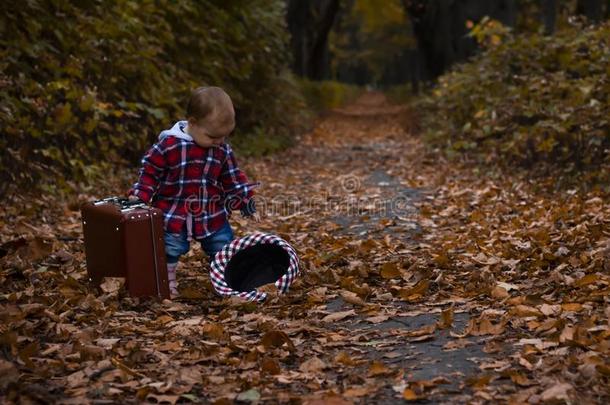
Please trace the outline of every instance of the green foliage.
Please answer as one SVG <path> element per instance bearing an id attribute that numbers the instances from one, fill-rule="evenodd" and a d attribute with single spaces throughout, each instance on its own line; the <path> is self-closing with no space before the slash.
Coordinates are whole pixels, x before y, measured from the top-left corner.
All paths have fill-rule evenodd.
<path id="1" fill-rule="evenodd" d="M 303 104 L 296 86 L 286 74 L 289 59 L 283 1 L 244 0 L 218 1 L 173 0 L 143 1 L 117 0 L 100 1 L 90 0 L 30 0 L 2 3 L 0 51 L 0 105 L 0 123 L 2 130 L 0 145 L 1 182 L 5 187 L 10 184 L 24 185 L 45 182 L 62 186 L 63 180 L 81 182 L 102 175 L 114 165 L 137 161 L 159 132 L 182 117 L 190 89 L 205 84 L 222 86 L 231 95 L 236 106 L 239 136 L 255 133 L 265 133 L 271 137 L 288 133 L 295 124 Z"/>
<path id="2" fill-rule="evenodd" d="M 319 112 L 339 107 L 357 98 L 362 92 L 362 88 L 352 85 L 335 81 L 313 81 L 305 79 L 299 79 L 299 85 L 308 107 L 314 111 Z"/>
<path id="3" fill-rule="evenodd" d="M 343 6 L 346 11 L 331 34 L 329 39 L 330 47 L 333 57 L 332 63 L 333 73 L 336 78 L 338 70 L 363 67 L 369 72 L 374 82 L 381 81 L 388 68 L 388 63 L 397 63 L 397 56 L 409 48 L 414 48 L 416 44 L 411 32 L 410 21 L 400 0 L 388 0 L 381 2 L 377 0 L 350 0 L 344 2 Z"/>
<path id="4" fill-rule="evenodd" d="M 608 181 L 610 161 L 610 22 L 597 27 L 572 26 L 549 38 L 541 35 L 513 36 L 504 32 L 504 39 L 489 41 L 490 48 L 471 62 L 461 65 L 440 78 L 437 88 L 418 105 L 426 111 L 424 126 L 429 142 L 452 153 L 463 152 L 489 162 L 509 164 L 517 163 L 527 167 L 548 168 L 578 178 L 586 183 Z M 486 42 L 489 38 L 479 26 L 478 35 Z"/>
<path id="5" fill-rule="evenodd" d="M 418 95 L 414 92 L 412 84 L 402 84 L 400 85 L 395 85 L 384 89 L 384 94 L 388 97 L 391 102 L 398 104 L 406 104 L 414 101 L 417 96 Z"/>

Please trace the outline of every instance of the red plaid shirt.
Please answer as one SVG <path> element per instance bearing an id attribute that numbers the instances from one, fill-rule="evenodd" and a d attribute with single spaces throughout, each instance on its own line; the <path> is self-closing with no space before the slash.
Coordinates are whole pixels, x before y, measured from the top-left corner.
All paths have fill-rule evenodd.
<path id="1" fill-rule="evenodd" d="M 138 181 L 132 187 L 129 194 L 138 196 L 142 200 L 164 211 L 165 231 L 171 233 L 181 233 L 186 227 L 189 238 L 201 239 L 220 229 L 225 223 L 230 212 L 237 209 L 249 214 L 254 213 L 253 184 L 248 184 L 246 175 L 239 169 L 231 147 L 226 142 L 217 147 L 203 148 L 191 141 L 172 136 L 166 136 L 151 147 L 143 158 Z"/>

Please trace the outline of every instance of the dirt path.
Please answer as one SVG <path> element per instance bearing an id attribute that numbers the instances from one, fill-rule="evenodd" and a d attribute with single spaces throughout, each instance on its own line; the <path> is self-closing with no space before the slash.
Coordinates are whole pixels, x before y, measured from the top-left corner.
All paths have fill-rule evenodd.
<path id="1" fill-rule="evenodd" d="M 331 112 L 285 157 L 256 168 L 261 179 L 274 179 L 260 192 L 269 225 L 262 228 L 270 232 L 279 231 L 303 252 L 302 259 L 307 267 L 305 279 L 314 287 L 317 281 L 306 279 L 321 277 L 320 287 L 313 290 L 320 303 L 304 311 L 305 319 L 327 318 L 332 321 L 320 324 L 335 333 L 334 350 L 318 350 L 317 356 L 331 368 L 325 375 L 352 399 L 365 398 L 367 403 L 399 401 L 408 380 L 427 382 L 431 386 L 439 385 L 434 397 L 436 401 L 468 399 L 472 392 L 464 389 L 464 380 L 478 374 L 477 364 L 487 355 L 481 350 L 485 342 L 479 338 L 450 343 L 448 330 L 435 329 L 442 310 L 452 306 L 455 328 L 462 331 L 469 321 L 468 308 L 464 300 L 425 301 L 426 292 L 412 298 L 422 304 L 410 304 L 393 298 L 391 288 L 406 285 L 414 286 L 427 275 L 417 273 L 413 253 L 424 239 L 418 207 L 431 196 L 441 178 L 437 160 L 427 157 L 420 139 L 408 133 L 410 113 L 405 107 L 390 105 L 382 94 L 373 93 L 365 95 L 348 107 Z M 340 382 L 346 376 L 361 375 L 359 389 Z M 382 385 L 373 377 L 394 377 Z"/>
<path id="2" fill-rule="evenodd" d="M 607 392 L 610 310 L 608 306 L 608 207 L 595 195 L 579 196 L 573 192 L 551 197 L 535 192 L 523 180 L 482 178 L 470 169 L 456 167 L 424 149 L 420 139 L 410 133 L 413 121 L 407 108 L 389 104 L 381 94 L 369 93 L 350 106 L 329 113 L 293 149 L 270 158 L 240 161 L 249 176 L 262 183 L 257 202 L 264 219 L 259 225 L 236 217 L 231 220 L 238 236 L 259 230 L 280 234 L 298 248 L 303 274 L 289 294 L 260 305 L 220 299 L 212 292 L 202 251 L 196 246 L 183 258 L 178 273 L 182 297 L 172 302 L 137 301 L 109 283 L 102 295 L 87 284 L 77 201 L 102 196 L 87 194 L 66 203 L 50 196 L 7 209 L 2 216 L 0 323 L 0 398 L 51 402 L 134 403 L 138 401 L 163 402 L 368 403 L 400 403 L 411 399 L 429 403 L 527 401 L 535 403 L 581 399 L 587 403 L 603 402 Z"/>

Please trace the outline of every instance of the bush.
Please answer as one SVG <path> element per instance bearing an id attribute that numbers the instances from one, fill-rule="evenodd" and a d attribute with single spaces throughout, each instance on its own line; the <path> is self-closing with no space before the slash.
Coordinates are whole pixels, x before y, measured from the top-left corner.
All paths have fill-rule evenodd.
<path id="1" fill-rule="evenodd" d="M 308 106 L 316 112 L 320 112 L 339 107 L 355 99 L 362 93 L 362 89 L 357 86 L 335 81 L 314 81 L 306 79 L 299 79 L 299 85 L 302 93 Z"/>
<path id="2" fill-rule="evenodd" d="M 497 23 L 485 20 L 484 26 L 474 27 L 473 36 L 490 48 L 470 62 L 461 65 L 440 78 L 438 85 L 418 106 L 426 111 L 424 124 L 429 142 L 452 153 L 466 153 L 487 162 L 521 165 L 530 168 L 545 168 L 555 173 L 559 171 L 589 183 L 607 181 L 610 163 L 610 23 L 595 27 L 574 26 L 549 37 L 535 34 L 515 36 L 499 28 Z"/>
<path id="3" fill-rule="evenodd" d="M 29 186 L 40 182 L 65 186 L 69 182 L 87 181 L 118 165 L 137 161 L 159 132 L 183 116 L 185 103 L 192 88 L 205 84 L 221 85 L 232 97 L 236 106 L 239 137 L 263 133 L 270 137 L 284 135 L 292 130 L 303 104 L 296 86 L 286 73 L 289 60 L 283 1 L 237 0 L 218 2 L 213 0 L 153 1 L 107 0 L 31 0 L 2 3 L 1 31 L 0 122 L 3 136 L 0 140 L 0 181 L 6 190 L 7 185 Z"/>

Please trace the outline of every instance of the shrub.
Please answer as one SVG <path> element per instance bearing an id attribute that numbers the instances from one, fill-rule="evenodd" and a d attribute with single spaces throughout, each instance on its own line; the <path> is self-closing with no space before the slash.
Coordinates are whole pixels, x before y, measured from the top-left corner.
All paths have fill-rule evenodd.
<path id="1" fill-rule="evenodd" d="M 0 141 L 0 181 L 6 191 L 7 185 L 29 186 L 40 182 L 64 186 L 69 182 L 88 181 L 115 166 L 137 161 L 159 132 L 183 116 L 186 99 L 192 88 L 205 84 L 223 86 L 232 97 L 236 106 L 239 136 L 264 133 L 271 137 L 290 132 L 303 105 L 296 86 L 286 74 L 289 58 L 282 0 L 236 0 L 221 2 L 213 0 L 152 1 L 110 0 L 29 0 L 2 3 L 1 31 L 0 122 L 2 134 Z"/>
<path id="2" fill-rule="evenodd" d="M 335 81 L 314 81 L 306 79 L 299 79 L 299 85 L 302 93 L 308 106 L 315 111 L 319 112 L 339 107 L 357 98 L 362 92 L 362 88 L 352 85 Z"/>
<path id="3" fill-rule="evenodd" d="M 588 183 L 607 181 L 610 163 L 610 22 L 596 27 L 573 26 L 552 36 L 543 36 L 538 34 L 514 36 L 485 19 L 490 36 L 486 34 L 486 27 L 476 27 L 473 33 L 481 43 L 488 43 L 488 49 L 470 62 L 461 65 L 439 79 L 438 86 L 418 105 L 425 110 L 424 127 L 427 131 L 427 138 L 434 146 L 441 147 L 451 153 L 459 152 L 478 157 L 482 161 L 542 168 L 576 177 Z"/>

